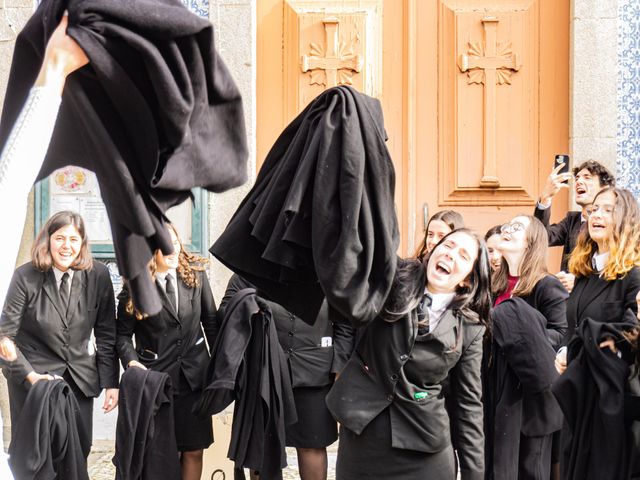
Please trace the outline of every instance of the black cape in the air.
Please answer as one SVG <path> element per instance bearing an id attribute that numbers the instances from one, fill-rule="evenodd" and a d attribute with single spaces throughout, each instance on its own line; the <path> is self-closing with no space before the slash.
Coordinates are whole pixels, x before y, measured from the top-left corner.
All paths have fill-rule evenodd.
<path id="1" fill-rule="evenodd" d="M 632 355 L 626 354 L 620 357 L 606 348 L 600 348 L 600 342 L 612 338 L 622 353 L 630 349 L 621 332 L 638 326 L 636 316 L 629 308 L 623 318 L 623 322 L 608 323 L 588 318 L 582 319 L 576 330 L 576 334 L 568 346 L 568 367 L 554 384 L 553 391 L 562 409 L 565 419 L 562 436 L 561 478 L 568 480 L 622 480 L 640 478 L 640 453 L 637 436 L 638 426 L 637 411 L 635 418 L 630 418 L 630 406 L 634 401 L 629 390 L 629 376 L 631 371 Z"/>
<path id="2" fill-rule="evenodd" d="M 341 85 L 323 92 L 283 131 L 267 156 L 254 186 L 241 204 L 226 229 L 210 250 L 221 262 L 256 286 L 259 291 L 309 323 L 314 323 L 324 295 L 332 308 L 355 323 L 365 323 L 378 315 L 389 291 L 394 276 L 399 238 L 394 202 L 395 171 L 385 143 L 386 138 L 380 101 Z"/>
<path id="3" fill-rule="evenodd" d="M 173 250 L 163 219 L 166 210 L 190 197 L 190 189 L 199 186 L 218 193 L 245 182 L 247 150 L 241 96 L 227 69 L 214 48 L 213 27 L 208 21 L 192 13 L 178 0 L 49 0 L 42 2 L 17 39 L 0 125 L 0 145 L 4 145 L 39 71 L 47 41 L 60 20 L 65 9 L 69 12 L 68 34 L 76 40 L 90 58 L 90 64 L 69 76 L 64 90 L 60 112 L 46 157 L 38 178 L 44 178 L 58 168 L 71 164 L 95 171 L 109 217 L 120 274 L 130 281 L 132 294 L 137 307 L 150 315 L 161 309 L 159 296 L 147 272 L 147 264 L 156 248 L 168 253 Z"/>

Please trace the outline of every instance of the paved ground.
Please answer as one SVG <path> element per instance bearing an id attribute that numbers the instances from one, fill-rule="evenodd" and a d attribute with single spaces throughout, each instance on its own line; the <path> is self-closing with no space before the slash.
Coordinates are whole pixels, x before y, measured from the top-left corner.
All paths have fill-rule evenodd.
<path id="1" fill-rule="evenodd" d="M 115 470 L 111 460 L 113 456 L 113 440 L 99 440 L 95 442 L 91 453 L 89 457 L 89 476 L 91 480 L 113 480 L 115 477 Z M 299 479 L 295 449 L 287 449 L 289 467 L 283 471 L 283 480 L 295 480 Z M 328 451 L 329 463 L 329 471 L 328 480 L 335 480 L 335 464 L 337 452 L 337 443 L 330 447 Z"/>

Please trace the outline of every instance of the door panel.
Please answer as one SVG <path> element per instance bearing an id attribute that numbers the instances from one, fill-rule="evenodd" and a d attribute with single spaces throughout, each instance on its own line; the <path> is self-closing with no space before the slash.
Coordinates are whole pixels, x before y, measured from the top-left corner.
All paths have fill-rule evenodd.
<path id="1" fill-rule="evenodd" d="M 382 100 L 389 146 L 397 173 L 396 198 L 401 234 L 400 254 L 408 255 L 424 233 L 424 210 L 430 214 L 449 208 L 462 212 L 468 225 L 481 233 L 519 213 L 531 213 L 538 193 L 549 172 L 556 153 L 568 153 L 568 132 L 569 0 L 426 0 L 259 0 L 258 5 L 257 152 L 259 165 L 283 127 L 315 96 L 330 85 L 346 83 Z M 566 203 L 566 192 L 555 203 Z"/>

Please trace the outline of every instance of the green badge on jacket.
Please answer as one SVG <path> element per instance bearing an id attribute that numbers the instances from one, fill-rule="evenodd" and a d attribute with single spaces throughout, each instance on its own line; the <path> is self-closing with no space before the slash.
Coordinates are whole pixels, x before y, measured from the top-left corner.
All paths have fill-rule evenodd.
<path id="1" fill-rule="evenodd" d="M 416 400 L 420 400 L 425 398 L 428 397 L 428 392 L 417 392 L 413 395 Z"/>

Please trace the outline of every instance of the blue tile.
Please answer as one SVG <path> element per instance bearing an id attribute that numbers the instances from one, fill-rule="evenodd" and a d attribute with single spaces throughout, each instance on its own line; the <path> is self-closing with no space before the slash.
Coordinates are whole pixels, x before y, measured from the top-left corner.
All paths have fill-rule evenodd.
<path id="1" fill-rule="evenodd" d="M 207 18 L 209 17 L 209 0 L 182 0 L 183 4 L 188 8 L 194 13 L 202 17 Z"/>
<path id="2" fill-rule="evenodd" d="M 618 9 L 618 70 L 617 95 L 618 99 L 617 132 L 617 178 L 619 186 L 629 189 L 640 200 L 640 5 L 637 0 L 619 0 Z"/>

